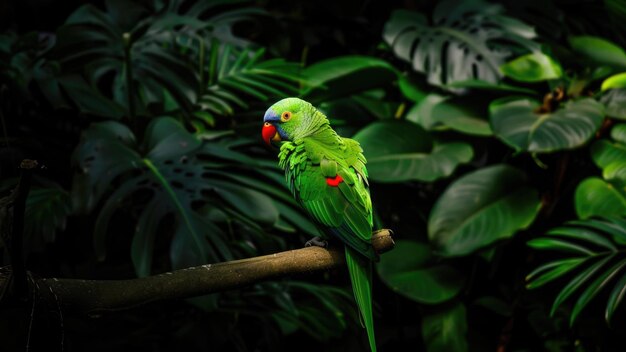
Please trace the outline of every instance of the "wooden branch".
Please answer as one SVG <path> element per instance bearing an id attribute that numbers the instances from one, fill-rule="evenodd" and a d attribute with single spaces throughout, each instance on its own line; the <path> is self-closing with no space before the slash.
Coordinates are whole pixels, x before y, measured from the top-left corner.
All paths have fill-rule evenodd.
<path id="1" fill-rule="evenodd" d="M 245 259 L 206 265 L 184 269 L 144 278 L 124 280 L 86 280 L 47 278 L 35 279 L 33 284 L 39 288 L 39 298 L 61 306 L 65 310 L 88 314 L 125 309 L 154 301 L 186 298 L 243 287 L 263 281 L 290 275 L 330 269 L 344 265 L 344 249 L 340 248 L 305 247 L 305 248 Z M 392 249 L 394 245 L 391 230 L 381 230 L 373 233 L 372 244 L 378 253 L 383 253 Z M 0 288 L 5 278 L 0 276 Z"/>

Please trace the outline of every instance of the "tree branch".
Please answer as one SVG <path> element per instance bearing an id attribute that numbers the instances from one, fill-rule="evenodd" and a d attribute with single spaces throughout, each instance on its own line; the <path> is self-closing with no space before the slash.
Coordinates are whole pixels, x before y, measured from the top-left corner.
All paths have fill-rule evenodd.
<path id="1" fill-rule="evenodd" d="M 344 265 L 344 248 L 333 248 L 307 247 L 305 248 L 245 259 L 194 267 L 143 278 L 124 280 L 91 280 L 40 278 L 34 280 L 33 285 L 40 288 L 38 294 L 39 298 L 61 306 L 65 310 L 80 313 L 95 313 L 125 309 L 155 301 L 186 298 L 248 286 L 252 284 L 289 275 L 330 269 Z M 394 244 L 391 230 L 381 230 L 373 233 L 372 244 L 378 253 L 383 253 L 393 248 Z M 0 288 L 5 284 L 6 278 L 0 275 Z"/>

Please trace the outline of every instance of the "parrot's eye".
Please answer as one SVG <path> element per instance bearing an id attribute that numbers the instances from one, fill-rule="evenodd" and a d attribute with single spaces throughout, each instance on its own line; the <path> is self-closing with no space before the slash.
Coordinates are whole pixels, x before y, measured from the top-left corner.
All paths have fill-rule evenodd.
<path id="1" fill-rule="evenodd" d="M 281 117 L 281 121 L 285 122 L 289 120 L 292 116 L 291 112 L 287 111 L 286 111 L 282 113 Z"/>

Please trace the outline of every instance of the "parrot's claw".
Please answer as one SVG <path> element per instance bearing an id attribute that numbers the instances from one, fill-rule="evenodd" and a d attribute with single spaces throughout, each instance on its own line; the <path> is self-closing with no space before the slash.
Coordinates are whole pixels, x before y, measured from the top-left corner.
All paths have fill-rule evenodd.
<path id="1" fill-rule="evenodd" d="M 305 247 L 317 246 L 318 247 L 327 248 L 328 246 L 328 242 L 320 237 L 318 236 L 316 236 L 305 243 Z"/>

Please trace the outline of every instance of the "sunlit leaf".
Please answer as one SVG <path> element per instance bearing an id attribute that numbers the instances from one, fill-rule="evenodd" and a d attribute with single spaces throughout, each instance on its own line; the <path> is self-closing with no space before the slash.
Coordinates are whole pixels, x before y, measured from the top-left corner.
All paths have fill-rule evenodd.
<path id="1" fill-rule="evenodd" d="M 584 219 L 594 216 L 605 216 L 626 215 L 626 199 L 623 194 L 611 184 L 599 178 L 592 177 L 586 179 L 580 183 L 576 189 L 575 196 L 575 200 L 576 212 L 579 218 Z"/>
<path id="2" fill-rule="evenodd" d="M 621 89 L 626 88 L 626 73 L 622 73 L 611 76 L 603 81 L 601 86 L 601 90 L 604 91 L 611 89 Z"/>
<path id="3" fill-rule="evenodd" d="M 540 52 L 534 52 L 520 57 L 519 57 L 500 66 L 500 69 L 504 75 L 518 81 L 525 82 L 536 82 L 560 78 L 563 74 L 561 66 L 549 56 Z"/>

